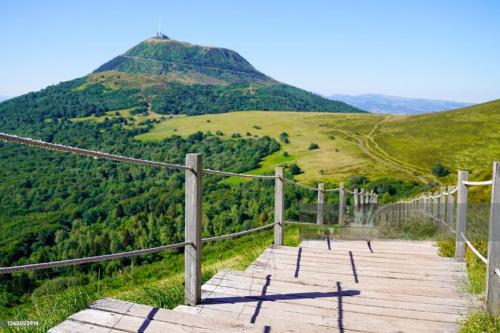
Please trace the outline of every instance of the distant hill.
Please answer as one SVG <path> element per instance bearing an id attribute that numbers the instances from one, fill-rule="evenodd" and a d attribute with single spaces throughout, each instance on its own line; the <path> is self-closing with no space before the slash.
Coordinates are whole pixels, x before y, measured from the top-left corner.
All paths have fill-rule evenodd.
<path id="1" fill-rule="evenodd" d="M 40 91 L 21 96 L 0 104 L 0 117 L 4 115 L 20 118 L 52 119 L 99 116 L 107 112 L 128 109 L 135 113 L 182 114 L 194 115 L 212 113 L 253 110 L 341 112 L 362 112 L 361 110 L 342 102 L 334 101 L 292 86 L 277 81 L 256 70 L 253 66 L 236 52 L 222 48 L 200 46 L 174 40 L 162 35 L 144 41 L 99 67 L 92 73 L 84 77 L 49 87 Z"/>
<path id="2" fill-rule="evenodd" d="M 377 94 L 347 95 L 336 94 L 328 97 L 333 100 L 341 101 L 352 105 L 364 110 L 374 113 L 403 114 L 418 114 L 443 111 L 464 107 L 472 105 L 472 103 L 466 103 L 441 100 L 414 98 L 410 98 Z"/>
<path id="3" fill-rule="evenodd" d="M 10 96 L 0 95 L 0 102 L 6 100 L 11 99 L 9 98 L 13 98 Z"/>

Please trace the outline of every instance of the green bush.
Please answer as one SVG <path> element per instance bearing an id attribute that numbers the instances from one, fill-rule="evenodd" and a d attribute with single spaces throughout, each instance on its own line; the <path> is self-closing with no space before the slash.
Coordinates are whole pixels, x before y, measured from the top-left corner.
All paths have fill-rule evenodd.
<path id="1" fill-rule="evenodd" d="M 438 163 L 432 167 L 432 174 L 438 177 L 444 177 L 450 174 L 449 170 L 445 168 L 442 164 Z"/>
<path id="2" fill-rule="evenodd" d="M 319 145 L 315 143 L 311 143 L 308 148 L 308 150 L 314 150 L 319 149 Z"/>

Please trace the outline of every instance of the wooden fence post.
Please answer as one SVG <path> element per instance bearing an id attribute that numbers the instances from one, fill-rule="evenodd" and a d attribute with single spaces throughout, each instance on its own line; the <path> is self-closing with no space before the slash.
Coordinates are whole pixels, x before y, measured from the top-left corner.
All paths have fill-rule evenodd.
<path id="1" fill-rule="evenodd" d="M 443 224 L 447 221 L 445 221 L 446 207 L 446 197 L 445 195 L 446 191 L 446 187 L 441 187 L 440 192 L 441 196 L 440 197 L 440 210 L 438 223 Z"/>
<path id="2" fill-rule="evenodd" d="M 274 245 L 283 245 L 284 221 L 285 202 L 284 201 L 284 167 L 275 167 L 275 174 L 276 178 L 275 181 L 275 202 L 274 223 L 275 221 L 274 230 Z"/>
<path id="3" fill-rule="evenodd" d="M 360 190 L 359 201 L 361 206 L 363 206 L 365 202 L 364 201 L 364 191 L 366 190 L 362 189 Z"/>
<path id="4" fill-rule="evenodd" d="M 359 208 L 359 196 L 358 189 L 354 189 L 354 208 L 357 209 Z"/>
<path id="5" fill-rule="evenodd" d="M 452 227 L 454 216 L 455 205 L 454 194 L 450 194 L 455 188 L 455 186 L 448 186 L 447 215 L 447 221 L 448 233 Z"/>
<path id="6" fill-rule="evenodd" d="M 345 206 L 345 193 L 344 184 L 345 183 L 341 182 L 339 188 L 339 225 L 343 225 L 344 224 Z"/>
<path id="7" fill-rule="evenodd" d="M 433 194 L 435 198 L 433 198 L 433 222 L 436 222 L 437 218 L 438 220 L 439 208 L 439 198 L 437 198 L 438 194 L 438 192 L 434 192 L 434 194 Z"/>
<path id="8" fill-rule="evenodd" d="M 318 186 L 317 208 L 317 224 L 321 226 L 324 222 L 324 183 L 319 183 Z"/>
<path id="9" fill-rule="evenodd" d="M 456 233 L 455 258 L 459 260 L 463 260 L 465 255 L 465 243 L 461 235 L 466 233 L 467 215 L 467 197 L 468 191 L 467 186 L 462 183 L 468 180 L 468 171 L 458 171 L 458 181 L 456 218 Z"/>
<path id="10" fill-rule="evenodd" d="M 195 305 L 200 303 L 201 299 L 201 249 L 202 245 L 201 236 L 202 202 L 202 154 L 187 154 L 185 162 L 188 168 L 185 173 L 185 241 L 193 243 L 185 246 L 185 303 L 189 305 Z"/>
<path id="11" fill-rule="evenodd" d="M 490 212 L 489 231 L 488 252 L 487 256 L 488 260 L 487 268 L 486 295 L 486 300 L 488 312 L 493 316 L 500 316 L 500 276 L 495 273 L 496 269 L 500 270 L 500 162 L 497 161 L 493 163 L 493 181 L 491 195 L 491 203 Z"/>

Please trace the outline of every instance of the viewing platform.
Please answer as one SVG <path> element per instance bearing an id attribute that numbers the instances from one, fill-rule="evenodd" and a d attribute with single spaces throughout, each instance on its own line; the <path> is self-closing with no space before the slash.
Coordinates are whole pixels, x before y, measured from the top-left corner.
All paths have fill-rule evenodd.
<path id="1" fill-rule="evenodd" d="M 172 311 L 108 298 L 99 300 L 86 309 L 75 314 L 48 332 L 54 333 L 87 332 L 307 332 L 458 332 L 459 320 L 480 303 L 475 298 L 465 293 L 467 282 L 465 263 L 439 256 L 436 248 L 431 241 L 347 241 L 327 240 L 304 240 L 299 247 L 270 246 L 244 271 L 226 270 L 218 273 L 202 286 L 202 302 L 195 306 L 180 305 Z"/>

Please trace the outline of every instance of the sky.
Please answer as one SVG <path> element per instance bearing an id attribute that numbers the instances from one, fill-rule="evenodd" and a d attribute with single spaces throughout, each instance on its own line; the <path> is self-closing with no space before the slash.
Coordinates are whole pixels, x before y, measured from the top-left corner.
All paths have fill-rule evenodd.
<path id="1" fill-rule="evenodd" d="M 0 1 L 0 95 L 15 96 L 88 74 L 102 64 L 156 33 L 159 22 L 162 22 L 162 31 L 172 38 L 197 44 L 223 47 L 235 50 L 259 70 L 276 79 L 322 95 L 378 93 L 400 96 L 451 100 L 476 103 L 500 98 L 500 1 L 448 0 L 407 0 L 403 1 L 369 0 L 247 1 L 238 0 L 184 1 L 68 0 L 27 1 Z"/>

